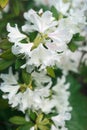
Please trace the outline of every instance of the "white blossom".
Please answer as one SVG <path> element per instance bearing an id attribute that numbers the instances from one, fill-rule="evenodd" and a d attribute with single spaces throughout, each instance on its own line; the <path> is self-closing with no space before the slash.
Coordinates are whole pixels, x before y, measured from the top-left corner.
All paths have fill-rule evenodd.
<path id="1" fill-rule="evenodd" d="M 58 11 L 59 12 L 65 15 L 66 15 L 67 12 L 69 8 L 70 4 L 69 2 L 64 3 L 63 0 L 51 0 L 53 1 L 49 0 L 49 2 L 50 6 L 54 6 Z"/>
<path id="2" fill-rule="evenodd" d="M 28 11 L 29 12 L 24 13 L 24 17 L 27 21 L 23 27 L 22 25 L 22 29 L 24 32 L 28 32 L 37 31 L 41 33 L 45 33 L 49 31 L 55 26 L 58 24 L 57 21 L 55 21 L 54 17 L 53 17 L 51 12 L 49 11 L 47 11 L 43 12 L 41 16 L 38 15 L 40 14 L 38 14 L 33 10 L 32 9 Z"/>
<path id="3" fill-rule="evenodd" d="M 21 33 L 18 28 L 16 23 L 15 26 L 16 27 L 11 27 L 9 23 L 7 25 L 7 31 L 9 32 L 8 37 L 9 41 L 14 43 L 17 42 L 18 42 L 26 38 L 27 36 L 26 35 Z"/>
<path id="4" fill-rule="evenodd" d="M 32 78 L 37 86 L 37 87 L 42 88 L 44 84 L 48 84 L 49 88 L 50 86 L 51 88 L 52 82 L 50 77 L 46 75 L 46 71 L 36 72 L 34 71 L 32 74 Z"/>
<path id="5" fill-rule="evenodd" d="M 29 55 L 32 47 L 33 47 L 33 43 L 22 43 L 18 42 L 20 43 L 15 43 L 12 47 L 12 53 L 16 55 L 20 54 Z"/>
<path id="6" fill-rule="evenodd" d="M 62 62 L 58 62 L 57 65 L 57 66 L 63 70 L 68 71 L 66 72 L 71 71 L 72 71 L 77 73 L 79 68 L 80 58 L 81 60 L 82 53 L 78 51 L 73 52 L 68 49 L 66 49 L 66 51 L 60 54 L 60 61 Z"/>

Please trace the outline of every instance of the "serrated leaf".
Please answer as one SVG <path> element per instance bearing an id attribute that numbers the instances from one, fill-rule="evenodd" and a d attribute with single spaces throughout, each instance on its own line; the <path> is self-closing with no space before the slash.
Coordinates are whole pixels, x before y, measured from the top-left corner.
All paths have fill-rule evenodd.
<path id="1" fill-rule="evenodd" d="M 55 78 L 55 73 L 53 69 L 54 68 L 48 67 L 47 68 L 47 74 L 52 77 Z"/>
<path id="2" fill-rule="evenodd" d="M 9 1 L 10 0 L 0 0 L 0 7 L 3 8 L 6 6 Z"/>
<path id="3" fill-rule="evenodd" d="M 24 117 L 19 116 L 16 116 L 12 117 L 8 120 L 12 123 L 18 125 L 23 125 L 27 123 L 27 122 Z"/>
<path id="4" fill-rule="evenodd" d="M 0 60 L 0 71 L 1 71 L 7 68 L 14 63 L 13 59 L 12 61 L 2 60 Z"/>

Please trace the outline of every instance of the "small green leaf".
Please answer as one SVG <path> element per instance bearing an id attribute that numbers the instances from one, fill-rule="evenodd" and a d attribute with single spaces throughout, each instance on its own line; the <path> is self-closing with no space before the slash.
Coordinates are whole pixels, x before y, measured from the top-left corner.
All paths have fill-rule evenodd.
<path id="1" fill-rule="evenodd" d="M 11 0 L 13 4 L 14 3 L 13 5 L 12 3 L 12 9 L 14 10 L 12 10 L 15 15 L 18 16 L 20 12 L 20 6 L 21 2 L 20 4 L 19 0 Z"/>
<path id="2" fill-rule="evenodd" d="M 14 60 L 10 61 L 4 60 L 0 60 L 0 71 L 1 71 L 7 68 L 14 63 Z"/>
<path id="3" fill-rule="evenodd" d="M 47 74 L 52 77 L 55 78 L 55 73 L 53 69 L 54 68 L 48 67 L 47 68 Z"/>
<path id="4" fill-rule="evenodd" d="M 9 1 L 10 0 L 0 0 L 0 7 L 3 8 L 6 6 Z"/>
<path id="5" fill-rule="evenodd" d="M 14 60 L 16 58 L 12 53 L 10 49 L 9 49 L 5 51 L 1 54 L 0 53 L 0 58 L 2 58 L 6 60 Z"/>
<path id="6" fill-rule="evenodd" d="M 30 121 L 28 124 L 24 125 L 21 126 L 16 129 L 18 130 L 30 130 L 30 129 L 34 124 L 33 125 Z"/>
<path id="7" fill-rule="evenodd" d="M 34 121 L 35 121 L 37 116 L 36 117 L 36 113 L 31 111 L 32 110 L 28 110 L 27 114 L 28 114 L 30 119 Z"/>
<path id="8" fill-rule="evenodd" d="M 0 111 L 2 109 L 3 110 L 9 107 L 8 104 L 7 100 L 1 99 L 0 100 Z"/>
<path id="9" fill-rule="evenodd" d="M 10 49 L 12 47 L 12 43 L 10 43 L 7 39 L 3 39 L 5 40 L 0 41 L 0 49 L 5 50 Z"/>
<path id="10" fill-rule="evenodd" d="M 82 36 L 78 33 L 74 35 L 73 38 L 75 41 L 84 41 L 85 39 L 86 38 Z"/>
<path id="11" fill-rule="evenodd" d="M 25 71 L 27 70 L 22 70 L 22 78 L 24 82 L 24 83 L 28 85 L 31 81 L 31 75 L 30 74 Z"/>
<path id="12" fill-rule="evenodd" d="M 55 18 L 56 19 L 58 20 L 59 16 L 58 12 L 54 6 L 51 7 L 51 13 L 52 11 L 53 15 Z"/>
<path id="13" fill-rule="evenodd" d="M 18 125 L 22 125 L 27 123 L 27 122 L 24 117 L 19 116 L 16 116 L 12 117 L 8 120 L 12 123 Z"/>
<path id="14" fill-rule="evenodd" d="M 68 45 L 69 49 L 73 52 L 77 50 L 78 46 L 73 42 L 70 42 Z"/>
<path id="15" fill-rule="evenodd" d="M 25 62 L 24 60 L 20 59 L 16 59 L 15 64 L 15 69 L 19 69 Z"/>

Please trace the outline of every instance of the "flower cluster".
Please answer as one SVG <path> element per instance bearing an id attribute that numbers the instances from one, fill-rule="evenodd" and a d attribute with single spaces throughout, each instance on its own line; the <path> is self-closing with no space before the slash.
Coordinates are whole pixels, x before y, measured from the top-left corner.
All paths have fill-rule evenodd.
<path id="1" fill-rule="evenodd" d="M 28 116 L 28 111 L 36 112 L 37 118 L 32 125 L 30 130 L 38 130 L 38 128 L 41 130 L 67 130 L 65 121 L 71 119 L 71 115 L 70 113 L 72 109 L 70 105 L 69 100 L 70 93 L 69 91 L 70 83 L 67 83 L 66 77 L 69 71 L 72 71 L 78 74 L 79 70 L 79 66 L 80 62 L 87 64 L 87 38 L 81 42 L 74 38 L 78 38 L 76 37 L 82 38 L 87 36 L 86 22 L 87 18 L 86 15 L 87 7 L 86 9 L 87 1 L 85 0 L 70 0 L 66 1 L 60 0 L 35 0 L 37 6 L 41 4 L 45 6 L 48 6 L 49 10 L 44 11 L 41 8 L 38 12 L 32 9 L 31 9 L 24 13 L 24 17 L 26 21 L 19 31 L 19 29 L 16 23 L 14 27 L 12 27 L 9 22 L 7 25 L 8 36 L 8 40 L 12 43 L 11 49 L 11 53 L 15 56 L 16 60 L 21 60 L 22 64 L 19 66 L 19 70 L 15 70 L 13 66 L 9 68 L 8 74 L 1 74 L 0 78 L 4 81 L 1 84 L 0 89 L 4 92 L 3 97 L 4 99 L 8 99 L 9 104 L 14 108 L 18 110 L 23 112 L 24 114 Z M 41 121 L 46 120 L 43 129 L 40 124 L 38 126 L 38 121 L 41 117 Z M 55 74 L 54 69 L 57 68 L 61 70 L 61 76 Z M 70 47 L 74 41 L 76 50 L 72 51 Z M 56 12 L 56 17 L 51 9 L 52 7 Z M 28 117 L 29 122 L 32 122 L 31 118 Z M 82 43 L 85 42 L 85 45 Z M 55 79 L 55 82 L 52 81 Z M 14 73 L 12 72 L 17 71 Z"/>

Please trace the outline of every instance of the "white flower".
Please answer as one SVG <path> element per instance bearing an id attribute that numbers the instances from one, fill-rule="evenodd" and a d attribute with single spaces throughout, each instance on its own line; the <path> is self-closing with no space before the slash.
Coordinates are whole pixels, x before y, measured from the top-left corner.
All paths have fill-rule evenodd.
<path id="1" fill-rule="evenodd" d="M 60 130 L 58 128 L 53 125 L 51 126 L 51 130 Z"/>
<path id="2" fill-rule="evenodd" d="M 51 87 L 52 83 L 51 78 L 48 76 L 47 76 L 45 71 L 37 72 L 34 71 L 32 74 L 32 78 L 35 82 L 35 84 L 36 84 L 38 88 L 42 88 L 44 84 L 48 84 L 49 87 Z"/>
<path id="3" fill-rule="evenodd" d="M 59 25 L 55 30 L 54 32 L 48 34 L 49 37 L 55 42 L 60 44 L 64 44 L 65 42 L 65 44 L 69 43 L 72 37 L 72 33 L 69 32 L 71 31 L 67 28 L 63 26 L 62 27 L 60 23 Z"/>
<path id="4" fill-rule="evenodd" d="M 27 21 L 25 25 L 21 27 L 23 28 L 21 29 L 25 32 L 28 32 L 37 31 L 41 33 L 45 33 L 50 30 L 55 26 L 58 24 L 55 20 L 54 17 L 53 17 L 51 12 L 49 11 L 47 11 L 41 14 L 43 15 L 39 16 L 34 10 L 30 9 L 32 10 L 27 11 L 29 12 L 24 13 L 24 17 Z"/>
<path id="5" fill-rule="evenodd" d="M 30 130 L 34 130 L 34 127 L 31 127 Z"/>
<path id="6" fill-rule="evenodd" d="M 65 76 L 61 76 L 63 77 L 57 79 L 57 83 L 54 87 L 53 85 L 52 91 L 53 90 L 55 94 L 53 97 L 54 101 L 55 99 L 56 104 L 56 108 L 58 112 L 58 113 L 67 112 L 65 111 L 70 111 L 71 107 L 69 105 L 69 101 L 68 101 L 70 94 L 68 90 L 70 85 L 68 82 L 66 85 L 65 81 L 66 82 Z"/>
<path id="7" fill-rule="evenodd" d="M 33 91 L 29 89 L 26 90 L 22 95 L 20 106 L 20 108 L 19 109 L 24 112 L 28 109 L 36 110 L 40 110 L 40 108 L 43 112 L 47 113 L 51 112 L 51 108 L 52 108 L 55 106 L 50 103 L 52 102 L 48 100 L 50 99 L 44 99 L 49 96 L 50 93 L 49 88 L 46 87 L 42 89 L 37 89 Z M 44 105 L 44 104 L 46 104 L 45 108 Z M 48 106 L 49 109 L 47 109 Z"/>
<path id="8" fill-rule="evenodd" d="M 9 74 L 1 74 L 1 79 L 5 82 L 2 82 L 0 88 L 5 94 L 4 93 L 3 98 L 8 99 L 9 103 L 12 107 L 17 107 L 20 111 L 24 112 L 28 109 L 36 110 L 40 110 L 46 113 L 52 112 L 51 111 L 51 110 L 54 106 L 54 104 L 50 104 L 53 102 L 48 99 L 48 98 L 50 95 L 50 88 L 52 83 L 51 83 L 48 82 L 52 80 L 48 80 L 50 79 L 48 77 L 47 83 L 50 83 L 48 84 L 45 85 L 43 84 L 47 82 L 39 81 L 41 82 L 41 86 L 36 86 L 39 84 L 37 83 L 35 88 L 34 90 L 30 89 L 28 85 L 24 86 L 26 87 L 24 93 L 23 91 L 22 93 L 20 88 L 24 85 L 20 85 L 17 80 L 18 80 L 18 78 L 15 74 L 14 76 L 11 69 L 9 69 Z M 44 102 L 49 109 L 44 108 L 46 107 L 41 107 L 44 106 Z M 41 74 L 41 75 L 45 76 L 45 74 Z M 40 76 L 40 74 L 37 75 Z M 44 76 L 43 79 L 45 79 Z M 46 77 L 47 79 L 47 76 Z M 34 79 L 35 81 L 35 78 Z"/>
<path id="9" fill-rule="evenodd" d="M 85 11 L 84 10 L 76 9 L 77 10 L 71 9 L 69 13 L 70 16 L 69 17 L 71 21 L 73 21 L 74 24 L 79 26 L 80 29 L 80 26 L 83 27 L 81 26 L 86 24 L 86 20 Z M 80 18 L 79 16 L 80 14 Z M 75 12 L 75 13 L 74 14 L 74 12 Z"/>
<path id="10" fill-rule="evenodd" d="M 16 103 L 14 99 L 13 101 L 14 97 L 15 97 L 17 101 L 17 99 L 15 96 L 16 94 L 20 87 L 17 82 L 18 78 L 18 74 L 14 75 L 13 74 L 11 68 L 9 70 L 9 74 L 1 74 L 0 78 L 5 82 L 2 82 L 0 88 L 5 94 L 4 93 L 3 98 L 8 99 L 9 99 L 9 104 L 14 103 L 12 104 L 17 104 L 17 102 Z M 12 105 L 14 106 L 16 105 Z"/>
<path id="11" fill-rule="evenodd" d="M 31 65 L 33 65 L 37 67 L 40 67 L 40 71 L 41 70 L 47 67 L 47 66 L 51 66 L 55 65 L 56 60 L 59 61 L 58 55 L 55 53 L 49 50 L 42 46 L 44 45 L 40 44 L 37 48 L 31 51 L 31 54 L 30 58 L 27 58 L 26 66 L 27 68 Z"/>
<path id="12" fill-rule="evenodd" d="M 14 42 L 12 43 L 18 42 L 26 38 L 27 36 L 21 33 L 18 29 L 18 28 L 16 23 L 15 27 L 11 27 L 9 23 L 7 25 L 7 31 L 9 32 L 8 37 L 10 42 Z"/>
<path id="13" fill-rule="evenodd" d="M 65 15 L 66 15 L 67 11 L 68 11 L 70 4 L 69 2 L 65 3 L 64 4 L 63 0 L 51 0 L 53 1 L 49 0 L 49 4 L 52 6 L 53 6 L 60 12 Z"/>
<path id="14" fill-rule="evenodd" d="M 56 104 L 55 100 L 46 99 L 42 99 L 42 102 L 40 103 L 40 107 L 42 111 L 43 112 L 47 114 L 52 112 L 52 108 L 56 107 L 55 106 L 55 102 Z"/>
<path id="15" fill-rule="evenodd" d="M 80 9 L 84 8 L 84 7 L 87 3 L 87 1 L 85 0 L 72 0 L 72 3 L 71 4 L 73 8 L 80 8 Z"/>
<path id="16" fill-rule="evenodd" d="M 66 50 L 67 49 L 67 45 L 64 43 L 53 42 L 49 41 L 50 42 L 46 42 L 46 47 L 50 50 L 56 52 L 62 52 Z"/>
<path id="17" fill-rule="evenodd" d="M 65 122 L 66 120 L 70 120 L 71 118 L 71 114 L 66 112 L 67 113 L 57 115 L 57 116 L 52 117 L 52 119 L 54 123 L 56 126 L 56 127 L 60 126 L 64 127 L 65 126 Z"/>
<path id="18" fill-rule="evenodd" d="M 29 55 L 30 53 L 30 51 L 33 45 L 33 43 L 22 43 L 18 42 L 20 43 L 15 43 L 12 47 L 12 53 L 16 55 L 20 54 Z"/>
<path id="19" fill-rule="evenodd" d="M 62 127 L 61 129 L 53 125 L 52 124 L 51 130 L 68 130 L 68 128 Z"/>
<path id="20" fill-rule="evenodd" d="M 57 66 L 63 70 L 76 72 L 77 74 L 78 70 L 78 69 L 80 61 L 82 54 L 81 52 L 77 51 L 73 52 L 68 49 L 67 50 L 62 53 L 61 52 L 60 59 L 61 62 L 59 62 L 58 61 Z"/>

